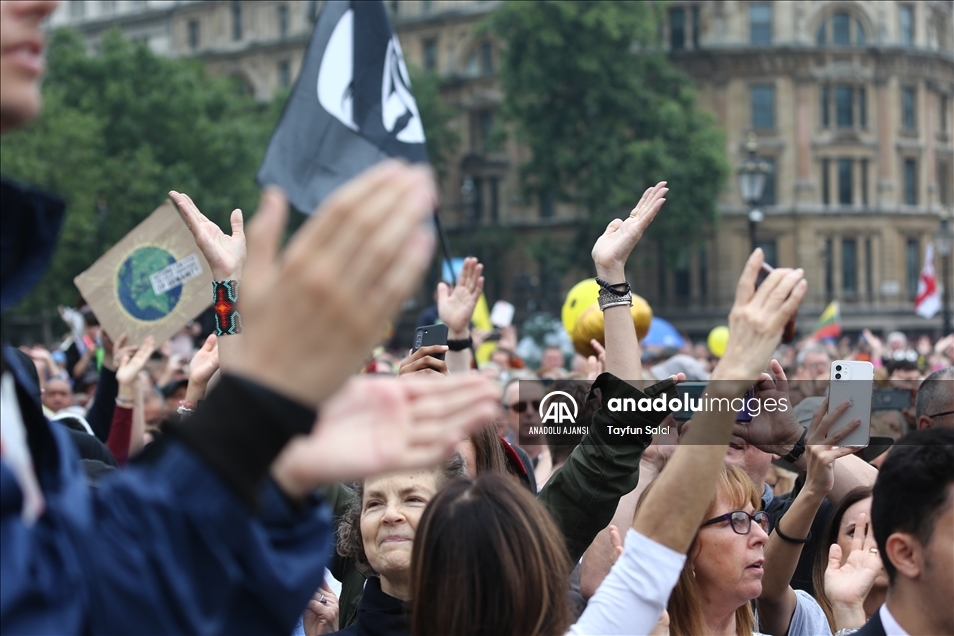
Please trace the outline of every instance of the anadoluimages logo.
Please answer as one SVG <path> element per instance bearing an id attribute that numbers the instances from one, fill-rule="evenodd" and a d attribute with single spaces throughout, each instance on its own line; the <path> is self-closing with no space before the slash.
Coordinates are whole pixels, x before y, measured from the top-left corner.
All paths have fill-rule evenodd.
<path id="1" fill-rule="evenodd" d="M 575 399 L 569 394 L 563 391 L 552 391 L 544 396 L 540 403 L 539 412 L 542 423 L 563 424 L 574 424 L 578 413 L 578 406 Z M 564 396 L 569 401 L 550 401 L 556 396 Z M 572 414 L 570 407 L 572 404 Z"/>

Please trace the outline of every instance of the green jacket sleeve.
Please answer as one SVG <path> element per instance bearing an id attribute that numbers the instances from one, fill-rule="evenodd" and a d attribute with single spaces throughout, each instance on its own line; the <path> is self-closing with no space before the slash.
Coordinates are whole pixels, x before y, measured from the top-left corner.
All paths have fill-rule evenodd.
<path id="1" fill-rule="evenodd" d="M 604 408 L 610 398 L 632 398 L 636 400 L 655 396 L 663 392 L 675 394 L 673 380 L 667 380 L 647 388 L 645 393 L 608 373 L 602 373 L 593 384 L 590 395 L 598 388 L 603 405 L 594 415 L 588 432 L 563 466 L 552 476 L 537 498 L 548 509 L 565 537 L 570 557 L 574 563 L 580 559 L 598 533 L 610 523 L 622 496 L 632 491 L 638 483 L 639 463 L 645 449 L 653 441 L 650 434 L 628 436 L 636 444 L 621 445 L 608 434 L 607 426 L 657 426 L 669 414 L 659 412 L 613 413 Z"/>

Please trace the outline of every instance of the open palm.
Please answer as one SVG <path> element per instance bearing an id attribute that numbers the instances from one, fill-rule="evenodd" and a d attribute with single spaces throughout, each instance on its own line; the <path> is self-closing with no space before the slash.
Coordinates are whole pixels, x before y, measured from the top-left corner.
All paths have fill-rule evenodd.
<path id="1" fill-rule="evenodd" d="M 591 254 L 599 276 L 616 274 L 622 275 L 627 259 L 647 228 L 661 208 L 665 200 L 664 196 L 669 192 L 664 181 L 646 190 L 637 205 L 625 220 L 615 219 L 609 223 L 604 233 L 596 242 Z"/>
<path id="2" fill-rule="evenodd" d="M 169 195 L 179 208 L 188 227 L 192 233 L 196 244 L 202 252 L 210 266 L 215 280 L 239 280 L 246 257 L 246 241 L 243 217 L 241 210 L 233 210 L 230 219 L 232 236 L 226 235 L 217 224 L 205 217 L 187 194 L 171 191 Z"/>
<path id="3" fill-rule="evenodd" d="M 440 319 L 453 331 L 462 332 L 467 329 L 478 301 L 483 290 L 484 280 L 482 273 L 483 266 L 475 257 L 469 257 L 465 260 L 456 285 L 453 289 L 441 281 L 438 286 L 438 311 Z"/>

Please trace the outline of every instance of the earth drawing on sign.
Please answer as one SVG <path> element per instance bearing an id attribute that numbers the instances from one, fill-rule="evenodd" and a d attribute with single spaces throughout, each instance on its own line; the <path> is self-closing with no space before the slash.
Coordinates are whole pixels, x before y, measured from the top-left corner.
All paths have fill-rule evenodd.
<path id="1" fill-rule="evenodd" d="M 116 283 L 117 294 L 121 304 L 128 313 L 139 320 L 148 321 L 160 320 L 168 315 L 175 307 L 180 299 L 182 287 L 178 286 L 158 295 L 154 292 L 149 276 L 176 262 L 174 258 L 169 252 L 154 246 L 147 246 L 136 249 L 128 256 L 119 268 Z"/>

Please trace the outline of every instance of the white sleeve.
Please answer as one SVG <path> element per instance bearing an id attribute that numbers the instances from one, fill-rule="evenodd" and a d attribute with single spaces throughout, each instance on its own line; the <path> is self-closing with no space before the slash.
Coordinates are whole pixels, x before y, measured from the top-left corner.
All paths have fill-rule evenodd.
<path id="1" fill-rule="evenodd" d="M 655 626 L 661 616 L 686 561 L 686 556 L 656 542 L 630 528 L 627 534 L 624 552 L 589 602 L 579 621 L 570 628 L 568 635 L 617 635 L 648 634 Z"/>

